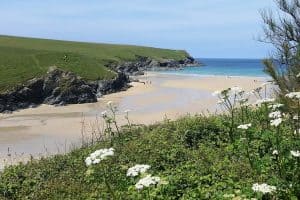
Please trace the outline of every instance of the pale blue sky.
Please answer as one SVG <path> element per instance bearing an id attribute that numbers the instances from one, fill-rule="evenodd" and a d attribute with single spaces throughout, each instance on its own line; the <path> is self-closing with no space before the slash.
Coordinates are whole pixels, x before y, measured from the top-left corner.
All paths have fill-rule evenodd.
<path id="1" fill-rule="evenodd" d="M 142 45 L 176 49 L 186 49 L 193 57 L 248 58 L 261 58 L 269 55 L 270 47 L 265 44 L 256 41 L 255 37 L 262 33 L 262 22 L 259 13 L 259 9 L 274 7 L 273 0 L 149 0 L 36 0 L 0 0 L 0 34 L 26 36 L 69 40 Z"/>

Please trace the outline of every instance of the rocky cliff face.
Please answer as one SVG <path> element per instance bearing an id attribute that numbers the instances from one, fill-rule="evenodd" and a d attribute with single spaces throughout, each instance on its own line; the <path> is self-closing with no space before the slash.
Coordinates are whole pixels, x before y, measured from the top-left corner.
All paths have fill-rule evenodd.
<path id="1" fill-rule="evenodd" d="M 59 105 L 74 104 L 78 104 L 96 102 L 98 98 L 103 95 L 127 89 L 129 86 L 129 75 L 141 75 L 145 70 L 156 69 L 181 68 L 185 66 L 198 65 L 199 63 L 191 57 L 187 57 L 183 60 L 176 60 L 166 59 L 158 61 L 147 57 L 138 57 L 136 62 L 125 62 L 120 64 L 107 66 L 118 72 L 117 77 L 111 80 L 92 81 L 88 82 L 82 79 L 73 73 L 62 71 L 63 70 L 53 68 L 43 77 L 30 80 L 24 85 L 18 87 L 12 91 L 0 94 L 0 112 L 11 112 L 16 110 L 30 107 L 34 107 L 40 104 Z"/>
<path id="2" fill-rule="evenodd" d="M 113 66 L 113 68 L 119 71 L 121 71 L 128 75 L 142 75 L 144 71 L 149 70 L 160 69 L 158 70 L 173 69 L 178 69 L 182 68 L 186 66 L 195 66 L 201 64 L 193 58 L 189 56 L 182 60 L 163 59 L 158 61 L 159 60 L 151 59 L 152 58 L 137 56 L 137 61 L 131 62 L 126 62 L 116 65 L 118 66 Z"/>
<path id="3" fill-rule="evenodd" d="M 44 77 L 32 79 L 26 84 L 17 88 L 13 91 L 2 94 L 0 94 L 0 112 L 9 112 L 25 108 L 36 106 L 40 104 L 59 105 L 76 104 L 96 102 L 99 96 L 128 88 L 129 78 L 124 73 L 119 73 L 115 79 L 91 82 L 87 82 L 81 79 L 81 78 L 70 72 L 66 72 L 59 69 L 52 69 Z"/>

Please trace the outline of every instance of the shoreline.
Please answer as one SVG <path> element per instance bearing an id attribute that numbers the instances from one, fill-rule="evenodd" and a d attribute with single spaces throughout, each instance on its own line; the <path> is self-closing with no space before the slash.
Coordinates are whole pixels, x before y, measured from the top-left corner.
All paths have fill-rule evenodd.
<path id="1" fill-rule="evenodd" d="M 234 77 L 229 79 L 223 76 L 219 77 L 199 77 L 168 75 L 154 72 L 146 72 L 144 76 L 135 77 L 144 82 L 131 82 L 132 87 L 127 90 L 103 96 L 96 103 L 80 104 L 75 104 L 57 107 L 48 105 L 42 105 L 36 108 L 31 108 L 17 111 L 10 114 L 0 114 L 0 168 L 7 164 L 14 164 L 20 161 L 27 161 L 31 155 L 35 157 L 45 156 L 66 152 L 79 145 L 82 137 L 82 127 L 86 132 L 88 137 L 97 128 L 96 126 L 103 126 L 103 122 L 99 119 L 101 112 L 105 110 L 107 101 L 113 101 L 117 106 L 119 110 L 117 117 L 117 121 L 121 126 L 127 123 L 124 117 L 124 110 L 129 109 L 132 111 L 129 116 L 131 122 L 137 124 L 145 124 L 147 125 L 162 121 L 166 117 L 169 119 L 174 120 L 187 114 L 193 115 L 198 113 L 215 113 L 218 109 L 216 105 L 217 99 L 210 94 L 215 90 L 238 85 L 248 90 L 262 84 L 265 79 L 255 77 L 241 78 Z M 7 156 L 9 148 L 11 157 Z M 255 83 L 253 79 L 260 79 Z M 82 125 L 83 119 L 86 124 Z M 97 119 L 100 124 L 96 124 Z"/>

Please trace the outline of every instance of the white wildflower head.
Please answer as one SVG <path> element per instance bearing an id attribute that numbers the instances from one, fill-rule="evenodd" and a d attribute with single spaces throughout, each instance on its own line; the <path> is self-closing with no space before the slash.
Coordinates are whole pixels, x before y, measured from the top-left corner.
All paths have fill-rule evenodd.
<path id="1" fill-rule="evenodd" d="M 110 106 L 114 103 L 112 101 L 108 101 L 107 104 L 109 106 Z"/>
<path id="2" fill-rule="evenodd" d="M 275 99 L 273 98 L 266 98 L 258 100 L 257 100 L 255 104 L 258 105 L 271 103 L 275 101 Z"/>
<path id="3" fill-rule="evenodd" d="M 242 88 L 235 86 L 230 88 L 231 92 L 236 93 L 238 93 L 243 92 Z"/>
<path id="4" fill-rule="evenodd" d="M 268 108 L 270 108 L 272 110 L 276 110 L 284 106 L 284 104 L 272 104 L 274 105 L 269 105 Z"/>
<path id="5" fill-rule="evenodd" d="M 156 185 L 160 183 L 160 178 L 156 176 L 146 175 L 148 176 L 146 176 L 138 181 L 135 185 L 136 189 L 140 190 L 146 187 L 150 187 L 152 185 Z"/>
<path id="6" fill-rule="evenodd" d="M 128 169 L 127 172 L 127 176 L 129 176 L 134 177 L 139 175 L 140 174 L 145 173 L 149 168 L 150 170 L 150 165 L 142 165 L 139 164 L 135 165 L 135 166 Z"/>
<path id="7" fill-rule="evenodd" d="M 273 150 L 272 155 L 278 155 L 278 150 Z"/>
<path id="8" fill-rule="evenodd" d="M 292 92 L 290 93 L 289 93 L 285 95 L 287 98 L 294 99 L 298 99 L 299 101 L 300 97 L 300 92 Z"/>
<path id="9" fill-rule="evenodd" d="M 246 130 L 252 126 L 252 124 L 250 123 L 248 124 L 239 125 L 237 128 L 239 129 L 243 129 Z"/>
<path id="10" fill-rule="evenodd" d="M 266 82 L 262 84 L 261 87 L 265 87 L 271 84 L 271 82 Z"/>
<path id="11" fill-rule="evenodd" d="M 132 111 L 129 109 L 127 109 L 123 112 L 127 114 Z"/>
<path id="12" fill-rule="evenodd" d="M 220 91 L 215 91 L 211 94 L 214 96 L 218 97 L 223 93 Z"/>
<path id="13" fill-rule="evenodd" d="M 279 111 L 274 111 L 276 112 L 272 112 L 269 114 L 269 118 L 274 119 L 281 118 L 282 116 L 281 112 Z"/>
<path id="14" fill-rule="evenodd" d="M 102 117 L 107 117 L 108 114 L 106 110 L 102 112 L 101 113 Z"/>
<path id="15" fill-rule="evenodd" d="M 295 76 L 298 78 L 300 78 L 300 73 L 299 73 Z"/>
<path id="16" fill-rule="evenodd" d="M 108 148 L 110 149 L 103 149 L 97 150 L 89 155 L 85 160 L 86 166 L 89 166 L 93 164 L 97 164 L 101 162 L 101 161 L 106 159 L 107 157 L 115 155 L 114 154 L 114 149 L 112 148 Z"/>
<path id="17" fill-rule="evenodd" d="M 276 191 L 276 187 L 275 186 L 271 186 L 265 183 L 261 184 L 255 183 L 254 185 L 253 183 L 252 190 L 256 192 L 260 192 L 264 194 L 268 193 L 272 193 L 272 192 Z"/>
<path id="18" fill-rule="evenodd" d="M 290 151 L 291 155 L 294 157 L 300 157 L 300 151 L 296 150 L 298 151 Z"/>
<path id="19" fill-rule="evenodd" d="M 293 116 L 293 120 L 298 120 L 299 119 L 298 115 L 294 115 L 296 116 Z"/>
<path id="20" fill-rule="evenodd" d="M 276 118 L 278 119 L 274 119 L 270 121 L 270 125 L 273 126 L 278 127 L 282 122 L 282 118 Z"/>

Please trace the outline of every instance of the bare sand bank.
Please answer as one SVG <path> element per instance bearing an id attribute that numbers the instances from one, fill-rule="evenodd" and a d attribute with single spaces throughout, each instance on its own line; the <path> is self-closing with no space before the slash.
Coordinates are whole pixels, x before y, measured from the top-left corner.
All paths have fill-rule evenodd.
<path id="1" fill-rule="evenodd" d="M 57 107 L 46 105 L 42 105 L 36 108 L 27 109 L 9 114 L 0 114 L 0 168 L 5 164 L 12 164 L 20 160 L 24 160 L 28 159 L 30 155 L 36 156 L 67 152 L 72 146 L 80 144 L 83 128 L 87 134 L 97 128 L 96 123 L 96 118 L 100 113 L 106 109 L 106 103 L 111 100 L 117 105 L 119 112 L 117 117 L 120 125 L 125 124 L 124 114 L 124 110 L 131 109 L 130 118 L 132 123 L 141 124 L 151 124 L 163 120 L 164 118 L 175 119 L 188 113 L 193 114 L 200 113 L 215 112 L 217 108 L 216 104 L 217 99 L 211 95 L 212 91 L 219 90 L 234 86 L 239 86 L 247 91 L 256 88 L 266 81 L 266 78 L 248 77 L 228 77 L 224 76 L 208 77 L 201 77 L 170 75 L 155 73 L 148 73 L 144 76 L 138 78 L 145 83 L 132 83 L 132 87 L 126 91 L 104 96 L 96 103 Z"/>

